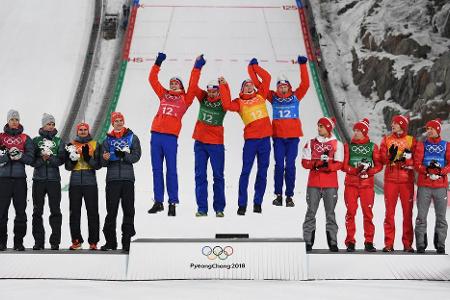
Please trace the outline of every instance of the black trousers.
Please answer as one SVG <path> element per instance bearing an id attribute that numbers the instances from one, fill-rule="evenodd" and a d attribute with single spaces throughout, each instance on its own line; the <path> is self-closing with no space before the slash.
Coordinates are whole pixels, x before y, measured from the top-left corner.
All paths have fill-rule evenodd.
<path id="1" fill-rule="evenodd" d="M 50 210 L 49 223 L 53 233 L 50 236 L 50 245 L 59 245 L 61 241 L 61 234 L 62 216 L 60 207 L 61 199 L 61 185 L 59 181 L 33 181 L 32 193 L 33 201 L 32 233 L 35 240 L 36 245 L 44 246 L 45 242 L 45 232 L 43 224 L 43 217 L 42 219 L 46 194 L 48 197 L 48 202 Z"/>
<path id="2" fill-rule="evenodd" d="M 134 218 L 135 212 L 134 201 L 135 201 L 134 184 L 132 181 L 117 181 L 107 182 L 106 187 L 106 204 L 107 214 L 104 225 L 103 230 L 104 235 L 107 242 L 112 244 L 117 245 L 116 228 L 116 221 L 118 212 L 119 204 L 121 201 L 123 211 L 122 232 L 122 242 L 126 242 L 130 240 L 130 238 L 136 234 L 134 226 Z"/>
<path id="3" fill-rule="evenodd" d="M 8 214 L 9 208 L 12 200 L 16 215 L 14 221 L 14 245 L 19 245 L 23 244 L 23 239 L 26 234 L 27 226 L 26 206 L 27 204 L 27 184 L 25 178 L 0 178 L 0 243 L 1 243 L 6 245 L 8 236 L 7 232 Z"/>
<path id="4" fill-rule="evenodd" d="M 83 198 L 86 206 L 88 222 L 88 230 L 89 234 L 88 241 L 90 243 L 98 243 L 99 239 L 99 220 L 98 197 L 98 189 L 97 185 L 92 185 L 88 186 L 70 186 L 69 189 L 70 211 L 70 219 L 69 221 L 72 241 L 79 240 L 80 243 L 84 241 L 81 233 L 80 226 L 81 210 Z"/>

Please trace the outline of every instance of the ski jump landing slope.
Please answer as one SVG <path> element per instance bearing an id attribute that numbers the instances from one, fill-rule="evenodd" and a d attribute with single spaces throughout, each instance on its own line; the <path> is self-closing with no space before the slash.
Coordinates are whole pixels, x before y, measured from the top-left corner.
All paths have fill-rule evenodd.
<path id="1" fill-rule="evenodd" d="M 222 75 L 229 81 L 233 97 L 237 97 L 242 81 L 248 77 L 247 66 L 250 59 L 256 57 L 262 66 L 272 74 L 271 88 L 274 89 L 278 75 L 284 74 L 295 88 L 299 83 L 299 66 L 290 62 L 300 54 L 306 55 L 297 8 L 295 1 L 140 1 L 125 79 L 117 109 L 125 114 L 126 124 L 135 131 L 142 140 L 143 156 L 140 163 L 136 165 L 137 213 L 142 214 L 153 204 L 149 141 L 151 122 L 158 109 L 159 101 L 148 82 L 149 71 L 158 52 L 164 52 L 168 55 L 160 70 L 160 81 L 167 89 L 169 78 L 176 75 L 181 77 L 186 87 L 196 56 L 203 53 L 207 62 L 203 69 L 199 86 L 205 89 L 208 82 Z M 227 206 L 224 219 L 216 219 L 213 212 L 206 218 L 196 218 L 193 139 L 192 135 L 198 112 L 199 105 L 196 99 L 183 118 L 183 128 L 179 137 L 178 159 L 180 204 L 177 209 L 177 218 L 167 218 L 167 210 L 157 215 L 148 215 L 137 225 L 140 237 L 213 237 L 216 232 L 249 233 L 251 237 L 301 237 L 299 218 L 304 207 L 300 204 L 295 208 L 272 208 L 271 202 L 273 193 L 273 160 L 269 169 L 265 202 L 262 215 L 256 215 L 251 212 L 252 205 L 254 173 L 249 186 L 249 213 L 244 217 L 236 217 L 239 174 L 242 166 L 243 125 L 238 113 L 229 112 L 224 120 L 226 160 L 225 174 Z M 313 136 L 315 132 L 315 122 L 322 114 L 315 90 L 311 87 L 301 104 L 300 112 L 306 136 Z M 306 172 L 297 165 L 297 189 L 296 200 L 301 203 L 304 197 Z M 210 212 L 214 210 L 210 201 Z M 268 108 L 271 112 L 271 105 L 267 102 Z M 212 189 L 209 193 L 212 202 Z M 212 176 L 209 181 L 212 187 Z"/>

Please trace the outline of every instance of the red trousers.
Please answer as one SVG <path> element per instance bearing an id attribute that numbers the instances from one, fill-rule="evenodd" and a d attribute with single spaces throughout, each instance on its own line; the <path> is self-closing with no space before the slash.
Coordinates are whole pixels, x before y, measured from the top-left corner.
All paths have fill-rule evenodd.
<path id="1" fill-rule="evenodd" d="M 393 247 L 395 236 L 395 216 L 396 206 L 399 197 L 402 206 L 403 216 L 403 230 L 402 241 L 405 248 L 411 248 L 413 241 L 413 228 L 412 215 L 413 207 L 414 187 L 414 183 L 403 183 L 385 182 L 384 186 L 385 204 L 385 218 L 384 222 L 385 242 L 385 246 Z"/>
<path id="2" fill-rule="evenodd" d="M 365 188 L 360 188 L 352 186 L 345 186 L 344 196 L 347 209 L 346 218 L 346 226 L 347 234 L 345 242 L 346 246 L 350 243 L 356 244 L 354 236 L 356 230 L 355 223 L 355 218 L 358 206 L 358 198 L 360 198 L 361 206 L 363 214 L 363 223 L 364 231 L 365 243 L 373 243 L 373 239 L 375 230 L 375 227 L 372 221 L 373 217 L 372 209 L 374 202 L 374 191 L 373 187 Z"/>

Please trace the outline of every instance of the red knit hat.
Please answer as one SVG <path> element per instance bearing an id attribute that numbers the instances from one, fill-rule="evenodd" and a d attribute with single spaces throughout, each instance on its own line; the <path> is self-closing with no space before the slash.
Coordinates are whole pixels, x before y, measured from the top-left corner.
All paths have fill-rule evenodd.
<path id="1" fill-rule="evenodd" d="M 77 124 L 76 127 L 77 131 L 82 127 L 86 128 L 88 131 L 89 133 L 90 128 L 88 124 L 83 122 L 81 122 Z"/>
<path id="2" fill-rule="evenodd" d="M 441 119 L 437 118 L 438 119 L 431 120 L 427 122 L 425 127 L 429 127 L 433 128 L 437 131 L 438 135 L 440 135 L 441 129 Z"/>
<path id="3" fill-rule="evenodd" d="M 184 86 L 182 81 L 180 77 L 176 76 L 175 76 L 171 78 L 170 78 L 169 82 L 173 82 L 174 81 L 179 83 L 181 89 L 184 90 Z"/>
<path id="4" fill-rule="evenodd" d="M 125 123 L 125 120 L 123 114 L 119 112 L 112 112 L 111 115 L 111 124 L 113 124 L 116 119 L 122 119 Z"/>
<path id="5" fill-rule="evenodd" d="M 366 136 L 368 135 L 369 127 L 369 120 L 366 118 L 364 118 L 364 119 L 354 124 L 353 129 L 357 129 L 361 131 L 362 132 L 364 136 Z"/>
<path id="6" fill-rule="evenodd" d="M 392 118 L 392 122 L 400 125 L 401 129 L 406 132 L 408 128 L 409 122 L 409 118 L 410 117 L 401 115 L 397 115 Z"/>
<path id="7" fill-rule="evenodd" d="M 320 124 L 324 126 L 327 130 L 327 131 L 331 133 L 335 126 L 336 120 L 334 117 L 328 118 L 330 117 L 323 117 L 319 119 L 318 124 Z"/>

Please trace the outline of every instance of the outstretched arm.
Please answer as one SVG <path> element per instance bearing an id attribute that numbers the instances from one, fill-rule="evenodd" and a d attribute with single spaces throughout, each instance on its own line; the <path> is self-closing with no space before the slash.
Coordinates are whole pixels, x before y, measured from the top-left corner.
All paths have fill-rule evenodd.
<path id="1" fill-rule="evenodd" d="M 166 55 L 163 53 L 158 53 L 155 63 L 151 69 L 149 76 L 149 80 L 150 84 L 157 95 L 160 99 L 166 92 L 167 94 L 167 90 L 160 84 L 158 76 L 162 62 L 166 59 Z"/>
<path id="2" fill-rule="evenodd" d="M 221 98 L 222 104 L 223 109 L 226 111 L 232 111 L 239 112 L 240 107 L 238 102 L 236 101 L 231 101 L 231 95 L 229 87 L 227 83 L 223 77 L 219 77 L 219 90 Z"/>
<path id="3" fill-rule="evenodd" d="M 202 100 L 204 95 L 207 93 L 203 91 L 198 87 L 198 83 L 200 78 L 201 70 L 203 66 L 206 62 L 203 57 L 203 55 L 201 55 L 196 59 L 194 67 L 191 72 L 191 76 L 190 78 L 188 90 L 185 98 L 185 102 L 187 106 L 191 105 L 195 97 L 196 97 L 200 100 Z"/>
<path id="4" fill-rule="evenodd" d="M 259 66 L 257 61 L 254 57 L 250 62 L 248 68 L 248 72 L 250 77 L 256 75 L 257 78 L 256 81 L 252 78 L 251 78 L 258 90 L 258 93 L 265 99 L 268 97 L 270 88 L 271 75 L 263 68 Z M 261 82 L 260 83 L 259 78 L 261 78 Z"/>
<path id="5" fill-rule="evenodd" d="M 305 95 L 310 86 L 309 77 L 307 66 L 307 58 L 299 55 L 297 60 L 299 64 L 300 68 L 300 80 L 301 82 L 299 86 L 295 91 L 295 94 L 299 101 L 303 100 L 302 99 Z"/>

